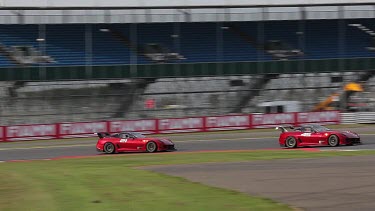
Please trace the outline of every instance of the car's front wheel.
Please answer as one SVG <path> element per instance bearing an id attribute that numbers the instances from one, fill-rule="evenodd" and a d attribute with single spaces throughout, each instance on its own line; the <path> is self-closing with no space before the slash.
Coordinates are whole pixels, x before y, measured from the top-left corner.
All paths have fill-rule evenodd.
<path id="1" fill-rule="evenodd" d="M 104 152 L 107 154 L 113 154 L 115 151 L 115 145 L 112 143 L 109 142 L 105 144 L 104 147 Z"/>
<path id="2" fill-rule="evenodd" d="M 286 140 L 285 144 L 287 148 L 293 148 L 297 147 L 297 142 L 295 138 L 293 137 L 288 137 Z"/>
<path id="3" fill-rule="evenodd" d="M 331 135 L 330 137 L 329 135 L 328 142 L 329 146 L 335 147 L 339 145 L 339 138 L 335 135 Z"/>
<path id="4" fill-rule="evenodd" d="M 157 151 L 157 146 L 155 142 L 151 141 L 149 142 L 148 142 L 146 146 L 146 150 L 147 152 L 151 152 L 152 153 Z"/>

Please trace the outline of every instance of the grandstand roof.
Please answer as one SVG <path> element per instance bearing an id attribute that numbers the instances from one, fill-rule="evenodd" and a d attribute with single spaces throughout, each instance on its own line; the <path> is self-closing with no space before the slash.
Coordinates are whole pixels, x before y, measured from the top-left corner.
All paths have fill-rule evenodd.
<path id="1" fill-rule="evenodd" d="M 375 1 L 361 0 L 307 0 L 303 1 L 299 0 L 202 0 L 185 0 L 181 1 L 159 0 L 129 0 L 125 1 L 121 0 L 109 0 L 105 1 L 91 0 L 80 1 L 74 0 L 36 0 L 32 1 L 28 0 L 0 0 L 0 10 L 40 10 L 63 9 L 71 10 L 90 9 L 155 9 L 178 8 L 228 8 L 263 7 L 278 7 L 309 6 L 338 6 L 361 5 L 375 5 Z"/>

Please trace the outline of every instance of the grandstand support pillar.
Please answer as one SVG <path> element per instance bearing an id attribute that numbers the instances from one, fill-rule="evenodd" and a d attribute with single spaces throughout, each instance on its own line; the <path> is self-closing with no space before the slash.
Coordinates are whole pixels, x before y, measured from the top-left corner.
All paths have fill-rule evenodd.
<path id="1" fill-rule="evenodd" d="M 90 24 L 85 24 L 85 63 L 85 78 L 90 79 L 88 78 L 92 78 L 92 61 L 93 53 L 92 30 L 92 25 Z"/>
<path id="2" fill-rule="evenodd" d="M 39 24 L 38 27 L 38 39 L 37 37 L 39 51 L 41 52 L 42 56 L 45 56 L 46 54 L 46 25 L 44 24 Z M 45 80 L 46 78 L 46 66 L 43 64 L 39 64 L 39 77 L 41 80 Z"/>
<path id="3" fill-rule="evenodd" d="M 264 23 L 268 18 L 268 9 L 266 8 L 262 8 L 261 16 L 260 20 L 257 24 L 257 39 L 256 37 L 257 43 L 263 43 L 265 42 Z M 266 73 L 265 72 L 264 67 L 264 62 L 257 62 L 257 73 L 262 74 Z M 257 60 L 260 61 L 264 60 L 265 55 L 265 51 L 263 50 L 258 50 L 257 56 Z"/>
<path id="4" fill-rule="evenodd" d="M 181 54 L 180 38 L 181 30 L 179 19 L 180 16 L 177 12 L 174 16 L 173 31 L 173 35 L 171 35 L 171 39 L 173 39 L 173 49 L 172 51 L 177 53 L 180 54 Z M 178 62 L 174 65 L 174 75 L 180 76 L 181 74 L 181 68 L 179 63 Z"/>
<path id="5" fill-rule="evenodd" d="M 216 61 L 223 61 L 223 37 L 222 22 L 217 22 L 216 27 Z M 221 62 L 217 62 L 216 65 L 216 73 L 217 75 L 221 75 L 225 72 L 223 72 L 223 67 Z"/>
<path id="6" fill-rule="evenodd" d="M 306 15 L 306 11 L 305 7 L 301 7 L 300 10 L 301 19 L 298 22 L 298 30 L 297 34 L 298 38 L 298 47 L 304 54 L 305 50 L 305 33 Z M 299 72 L 305 72 L 305 59 L 301 59 L 299 63 Z"/>
<path id="7" fill-rule="evenodd" d="M 345 45 L 346 41 L 345 24 L 345 16 L 344 11 L 345 11 L 343 6 L 339 6 L 338 9 L 338 50 L 339 48 L 338 56 L 339 60 L 338 61 L 338 66 L 340 70 L 344 70 L 345 66 L 345 60 L 343 59 L 345 56 L 345 50 L 346 46 Z"/>
<path id="8" fill-rule="evenodd" d="M 137 55 L 138 49 L 137 30 L 137 16 L 136 14 L 132 14 L 132 22 L 130 25 L 130 40 L 133 45 L 132 48 L 136 48 L 131 51 L 130 60 L 130 77 L 132 78 L 137 76 L 137 59 L 138 53 Z"/>

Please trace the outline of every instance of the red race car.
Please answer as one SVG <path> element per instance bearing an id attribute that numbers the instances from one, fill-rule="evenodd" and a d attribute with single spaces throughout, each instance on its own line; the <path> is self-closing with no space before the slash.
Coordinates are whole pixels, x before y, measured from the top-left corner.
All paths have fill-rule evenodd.
<path id="1" fill-rule="evenodd" d="M 106 133 L 95 133 L 98 135 L 99 139 L 96 145 L 97 151 L 104 152 L 108 154 L 123 152 L 147 152 L 168 151 L 172 151 L 176 150 L 174 143 L 170 140 L 166 138 L 152 138 L 144 136 L 140 133 L 132 132 L 121 132 L 110 135 L 112 134 Z"/>
<path id="2" fill-rule="evenodd" d="M 305 146 L 331 146 L 348 145 L 361 144 L 361 140 L 359 135 L 357 133 L 349 131 L 342 131 L 332 130 L 320 125 L 314 124 L 306 124 L 298 127 L 288 126 L 280 126 L 275 128 L 281 130 L 281 133 L 279 137 L 279 143 L 281 147 L 293 148 Z"/>

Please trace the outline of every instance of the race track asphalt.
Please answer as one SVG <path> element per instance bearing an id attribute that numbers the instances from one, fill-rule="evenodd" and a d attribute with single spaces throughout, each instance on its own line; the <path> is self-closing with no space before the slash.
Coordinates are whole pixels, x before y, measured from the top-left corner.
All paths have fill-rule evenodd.
<path id="1" fill-rule="evenodd" d="M 287 204 L 299 210 L 314 211 L 372 211 L 375 207 L 375 156 L 342 156 L 338 157 L 318 158 L 291 159 L 222 163 L 214 163 L 196 164 L 155 166 L 143 167 L 141 169 L 149 170 L 161 173 L 185 178 L 191 181 L 222 188 L 234 190 L 253 195 L 272 199 L 278 202 Z"/>
<path id="2" fill-rule="evenodd" d="M 191 133 L 175 135 L 164 135 L 175 142 L 178 152 L 196 151 L 235 150 L 277 149 L 279 149 L 278 140 L 279 131 L 265 132 L 241 131 L 232 133 L 228 132 L 202 133 L 195 134 Z M 48 159 L 60 157 L 79 156 L 101 155 L 102 153 L 96 151 L 95 146 L 97 140 L 96 136 L 82 140 L 82 139 L 57 140 L 35 141 L 28 141 L 4 143 L 0 143 L 0 161 L 19 160 L 44 159 Z M 373 127 L 366 129 L 360 129 L 366 134 L 361 134 L 364 144 L 356 146 L 348 146 L 338 147 L 341 149 L 375 149 L 375 131 L 373 132 Z M 321 150 L 331 150 L 331 147 L 320 147 Z"/>

